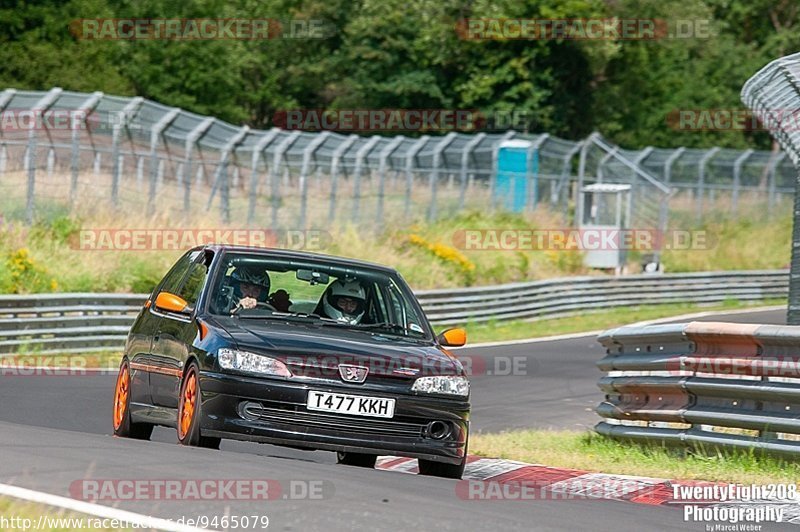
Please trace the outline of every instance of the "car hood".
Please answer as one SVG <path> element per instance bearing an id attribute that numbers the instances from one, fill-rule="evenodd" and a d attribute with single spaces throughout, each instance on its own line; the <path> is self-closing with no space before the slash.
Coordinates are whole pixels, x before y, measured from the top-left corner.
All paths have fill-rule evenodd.
<path id="1" fill-rule="evenodd" d="M 225 317 L 215 320 L 232 338 L 239 349 L 252 351 L 269 355 L 286 363 L 294 373 L 329 369 L 337 370 L 339 364 L 363 365 L 369 367 L 370 374 L 390 376 L 396 378 L 414 378 L 424 375 L 465 375 L 463 366 L 451 353 L 437 345 L 405 340 L 389 335 L 377 334 L 332 326 L 321 326 L 273 320 L 246 320 Z"/>

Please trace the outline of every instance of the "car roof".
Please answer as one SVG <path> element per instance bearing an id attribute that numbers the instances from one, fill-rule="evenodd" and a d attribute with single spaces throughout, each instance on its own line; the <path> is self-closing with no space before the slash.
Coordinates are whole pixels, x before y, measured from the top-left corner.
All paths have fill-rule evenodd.
<path id="1" fill-rule="evenodd" d="M 212 245 L 200 246 L 196 247 L 191 251 L 208 249 L 215 253 L 224 252 L 249 253 L 289 259 L 328 261 L 340 266 L 361 267 L 379 270 L 388 273 L 397 273 L 395 269 L 384 265 L 365 261 L 324 254 L 275 248 L 240 246 L 234 245 L 210 244 Z"/>

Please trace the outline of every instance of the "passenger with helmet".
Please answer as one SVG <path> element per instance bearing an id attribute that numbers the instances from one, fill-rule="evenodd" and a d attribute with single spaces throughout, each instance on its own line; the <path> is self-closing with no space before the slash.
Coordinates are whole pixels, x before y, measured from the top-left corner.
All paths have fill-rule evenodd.
<path id="1" fill-rule="evenodd" d="M 270 287 L 270 279 L 268 274 L 263 267 L 253 264 L 244 264 L 237 267 L 231 275 L 233 282 L 233 301 L 235 304 L 233 308 L 251 309 L 256 307 L 259 303 L 266 306 Z"/>
<path id="2" fill-rule="evenodd" d="M 366 304 L 365 290 L 357 280 L 339 279 L 330 284 L 326 289 L 321 299 L 322 313 L 329 318 L 352 325 L 359 324 L 364 316 Z"/>

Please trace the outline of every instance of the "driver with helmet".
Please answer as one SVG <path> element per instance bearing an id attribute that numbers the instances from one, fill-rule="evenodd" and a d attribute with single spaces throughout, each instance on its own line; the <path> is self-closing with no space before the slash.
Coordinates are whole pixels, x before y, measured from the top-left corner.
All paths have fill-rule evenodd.
<path id="1" fill-rule="evenodd" d="M 327 317 L 352 325 L 359 324 L 363 317 L 365 311 L 366 301 L 365 293 L 364 289 L 357 280 L 353 280 L 339 279 L 330 284 L 323 295 L 322 301 L 322 305 L 324 313 Z"/>
<path id="2" fill-rule="evenodd" d="M 256 307 L 258 303 L 266 304 L 268 294 L 270 287 L 270 279 L 268 274 L 263 268 L 253 264 L 245 264 L 237 267 L 231 275 L 234 289 L 233 299 L 236 303 L 234 308 L 251 309 Z"/>

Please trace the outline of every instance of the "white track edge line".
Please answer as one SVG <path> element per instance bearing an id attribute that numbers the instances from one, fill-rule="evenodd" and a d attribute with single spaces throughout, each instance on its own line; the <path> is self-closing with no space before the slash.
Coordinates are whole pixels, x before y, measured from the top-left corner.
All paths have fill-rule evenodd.
<path id="1" fill-rule="evenodd" d="M 11 485 L 0 483 L 0 495 L 61 508 L 98 517 L 123 521 L 129 524 L 134 523 L 139 526 L 171 532 L 204 532 L 209 529 L 196 528 L 165 519 L 157 518 L 119 509 L 86 502 Z"/>

